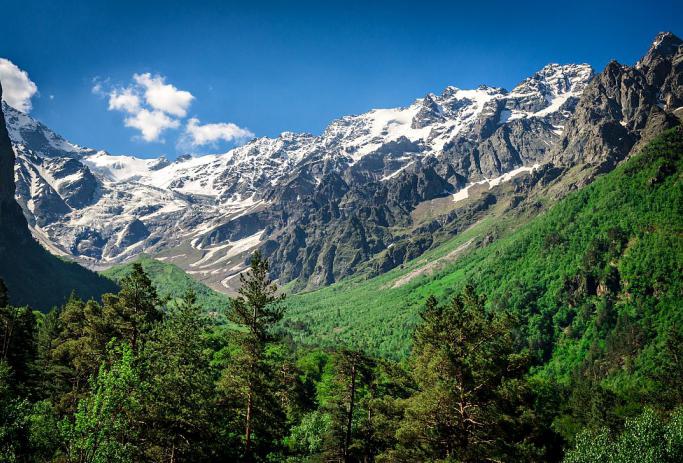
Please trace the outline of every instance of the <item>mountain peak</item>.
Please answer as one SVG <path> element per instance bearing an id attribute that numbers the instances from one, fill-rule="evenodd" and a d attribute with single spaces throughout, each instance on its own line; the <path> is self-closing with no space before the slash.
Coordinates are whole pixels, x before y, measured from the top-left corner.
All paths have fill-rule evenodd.
<path id="1" fill-rule="evenodd" d="M 655 38 L 652 44 L 650 51 L 657 50 L 667 53 L 675 51 L 683 42 L 681 39 L 671 32 L 660 32 Z"/>
<path id="2" fill-rule="evenodd" d="M 646 55 L 637 62 L 636 69 L 648 68 L 662 59 L 668 60 L 678 53 L 679 48 L 683 45 L 683 40 L 682 40 L 674 34 L 670 32 L 660 32 L 655 38 L 650 47 Z"/>

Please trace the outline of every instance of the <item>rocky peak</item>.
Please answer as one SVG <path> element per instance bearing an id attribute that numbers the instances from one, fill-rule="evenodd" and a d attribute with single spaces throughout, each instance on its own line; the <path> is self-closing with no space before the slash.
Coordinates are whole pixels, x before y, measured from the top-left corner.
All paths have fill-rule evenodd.
<path id="1" fill-rule="evenodd" d="M 662 32 L 657 35 L 650 48 L 647 54 L 636 64 L 636 68 L 640 69 L 641 67 L 650 65 L 656 59 L 666 58 L 670 59 L 679 52 L 679 48 L 683 43 L 681 39 L 671 32 Z"/>
<path id="2" fill-rule="evenodd" d="M 43 157 L 58 157 L 62 156 L 78 158 L 94 154 L 95 150 L 85 148 L 69 142 L 61 136 L 30 116 L 10 106 L 3 101 L 2 104 L 2 109 L 5 116 L 6 128 L 14 145 L 19 145 L 30 146 L 32 151 Z"/>
<path id="3" fill-rule="evenodd" d="M 586 88 L 572 117 L 567 124 L 562 138 L 554 150 L 553 161 L 563 165 L 586 163 L 596 166 L 598 171 L 608 170 L 644 143 L 663 130 L 679 123 L 674 114 L 683 107 L 683 50 L 680 39 L 669 32 L 658 35 L 646 55 L 632 68 L 612 60 L 605 68 Z"/>

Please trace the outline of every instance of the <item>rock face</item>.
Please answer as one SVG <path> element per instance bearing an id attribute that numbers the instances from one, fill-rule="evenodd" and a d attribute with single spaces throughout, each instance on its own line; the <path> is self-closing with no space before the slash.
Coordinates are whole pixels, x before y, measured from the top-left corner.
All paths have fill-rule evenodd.
<path id="1" fill-rule="evenodd" d="M 658 35 L 646 55 L 634 67 L 624 66 L 613 60 L 588 86 L 552 155 L 553 162 L 565 166 L 583 162 L 596 166 L 597 172 L 606 171 L 657 134 L 680 123 L 679 117 L 683 117 L 683 42 L 671 33 L 663 33 Z"/>
<path id="2" fill-rule="evenodd" d="M 285 133 L 275 138 L 259 138 L 223 154 L 198 157 L 182 156 L 175 161 L 116 156 L 71 144 L 31 118 L 6 106 L 11 138 L 19 158 L 16 170 L 17 197 L 35 236 L 49 246 L 94 267 L 107 266 L 145 252 L 174 263 L 214 288 L 231 291 L 251 252 L 259 246 L 270 259 L 273 276 L 284 282 L 296 280 L 298 287 L 312 288 L 334 282 L 369 266 L 376 272 L 386 271 L 438 244 L 434 233 L 456 234 L 504 200 L 498 194 L 484 194 L 478 201 L 457 202 L 476 190 L 484 192 L 500 183 L 511 182 L 516 205 L 537 185 L 549 185 L 574 165 L 587 164 L 591 173 L 580 180 L 587 183 L 593 174 L 610 169 L 644 140 L 677 122 L 675 115 L 681 112 L 681 41 L 669 33 L 659 36 L 646 56 L 633 68 L 612 63 L 596 78 L 589 65 L 548 65 L 509 91 L 484 85 L 468 91 L 449 86 L 440 94 L 429 94 L 405 107 L 375 110 L 334 120 L 320 135 Z M 423 213 L 431 204 L 439 204 L 439 217 Z"/>
<path id="3" fill-rule="evenodd" d="M 98 297 L 105 292 L 115 290 L 115 284 L 75 264 L 63 261 L 51 255 L 36 242 L 30 233 L 27 221 L 19 205 L 15 199 L 15 156 L 6 126 L 4 113 L 0 110 L 0 276 L 7 285 L 11 303 L 17 305 L 26 304 L 38 309 L 48 309 L 53 306 L 63 303 L 73 289 L 84 298 Z M 0 98 L 3 93 L 0 86 Z M 82 187 L 74 191 L 83 191 Z"/>

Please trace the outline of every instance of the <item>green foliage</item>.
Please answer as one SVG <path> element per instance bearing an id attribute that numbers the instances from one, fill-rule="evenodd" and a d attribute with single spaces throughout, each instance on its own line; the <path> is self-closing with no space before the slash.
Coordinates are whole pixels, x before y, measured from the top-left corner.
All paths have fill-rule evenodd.
<path id="1" fill-rule="evenodd" d="M 606 310 L 613 310 L 611 316 L 631 314 L 647 324 L 646 331 L 658 331 L 675 323 L 683 324 L 676 302 L 680 299 L 683 255 L 683 210 L 683 186 L 680 181 L 683 136 L 678 129 L 668 132 L 653 142 L 641 153 L 579 191 L 572 193 L 543 214 L 520 227 L 517 223 L 483 221 L 449 242 L 400 268 L 368 280 L 356 277 L 319 290 L 290 297 L 283 327 L 298 342 L 334 346 L 341 343 L 365 349 L 374 354 L 394 358 L 405 358 L 410 352 L 411 333 L 419 321 L 418 312 L 430 294 L 443 301 L 469 283 L 488 295 L 489 307 L 502 307 L 519 316 L 526 326 L 524 334 L 533 353 L 548 366 L 548 372 L 566 382 L 577 365 L 582 362 L 595 338 L 604 336 L 614 328 Z M 478 239 L 494 230 L 503 237 L 486 246 L 476 246 Z M 597 326 L 596 309 L 609 298 L 613 307 L 601 311 L 601 325 Z M 453 262 L 442 258 L 459 249 L 461 254 Z M 442 266 L 425 272 L 437 259 L 442 259 Z"/>
<path id="2" fill-rule="evenodd" d="M 332 420 L 329 414 L 320 410 L 314 410 L 304 415 L 299 423 L 291 428 L 290 435 L 285 438 L 284 443 L 292 453 L 300 455 L 317 455 L 323 452 L 327 439 L 331 432 L 332 424 Z"/>
<path id="3" fill-rule="evenodd" d="M 623 431 L 617 435 L 613 435 L 608 428 L 604 428 L 594 431 L 587 429 L 580 433 L 577 437 L 575 448 L 568 452 L 564 463 L 671 463 L 683 461 L 683 409 L 678 409 L 667 420 L 651 409 L 646 409 L 640 416 L 627 420 Z"/>
<path id="4" fill-rule="evenodd" d="M 139 430 L 134 418 L 139 412 L 142 400 L 138 388 L 141 381 L 140 373 L 134 363 L 134 355 L 132 349 L 125 344 L 112 352 L 115 358 L 109 368 L 102 366 L 91 386 L 91 392 L 79 402 L 73 423 L 66 418 L 63 424 L 63 432 L 67 441 L 66 452 L 67 461 L 72 462 L 112 463 L 127 463 L 136 461 L 136 456 L 139 451 L 136 445 L 136 440 Z"/>
<path id="5" fill-rule="evenodd" d="M 218 385 L 226 397 L 232 411 L 245 428 L 241 444 L 243 448 L 242 457 L 247 461 L 264 459 L 268 449 L 279 439 L 284 436 L 285 412 L 276 392 L 282 384 L 277 371 L 277 364 L 269 353 L 274 352 L 270 349 L 277 338 L 273 331 L 274 325 L 282 318 L 283 312 L 282 301 L 285 295 L 278 295 L 276 286 L 268 277 L 269 268 L 267 261 L 262 259 L 260 253 L 256 252 L 252 257 L 250 270 L 240 275 L 241 286 L 238 297 L 232 300 L 228 317 L 233 323 L 242 328 L 228 332 L 230 349 L 229 361 L 221 376 Z"/>
<path id="6" fill-rule="evenodd" d="M 121 291 L 116 295 L 104 295 L 103 300 L 103 317 L 120 339 L 128 340 L 133 351 L 137 349 L 140 336 L 161 319 L 160 301 L 158 297 L 156 289 L 148 276 L 144 271 L 142 265 L 135 263 L 131 272 L 120 281 Z"/>
<path id="7" fill-rule="evenodd" d="M 4 360 L 0 360 L 0 461 L 11 463 L 19 461 L 28 448 L 25 427 L 30 404 L 16 395 L 13 389 L 14 380 L 12 373 L 12 369 Z"/>
<path id="8" fill-rule="evenodd" d="M 268 263 L 257 253 L 227 314 L 236 327 L 221 325 L 192 290 L 162 298 L 143 265 L 134 265 L 120 280 L 122 289 L 99 302 L 71 296 L 63 306 L 45 315 L 9 305 L 0 286 L 0 460 L 28 462 L 290 462 L 561 461 L 567 448 L 566 462 L 680 461 L 683 455 L 683 315 L 680 309 L 682 244 L 680 163 L 683 144 L 681 131 L 671 131 L 610 174 L 564 200 L 526 225 L 483 222 L 424 257 L 441 263 L 420 276 L 423 260 L 369 281 L 350 280 L 326 289 L 286 300 L 268 277 Z M 495 228 L 500 239 L 485 246 L 468 246 Z M 319 340 L 323 347 L 305 346 Z"/>
<path id="9" fill-rule="evenodd" d="M 466 462 L 519 460 L 513 430 L 523 425 L 520 419 L 521 395 L 525 387 L 523 377 L 527 369 L 527 355 L 516 351 L 514 339 L 515 324 L 509 315 L 501 312 L 486 313 L 483 300 L 470 286 L 463 291 L 453 298 L 450 304 L 442 306 L 432 297 L 427 302 L 426 308 L 421 314 L 423 321 L 417 328 L 411 365 L 418 391 L 405 401 L 405 417 L 396 433 L 400 445 L 390 460 L 452 460 Z"/>
<path id="10" fill-rule="evenodd" d="M 163 322 L 156 327 L 144 347 L 140 361 L 144 368 L 143 382 L 145 391 L 154 399 L 142 402 L 142 413 L 148 425 L 144 432 L 146 447 L 145 454 L 154 461 L 164 461 L 172 457 L 179 460 L 199 461 L 205 456 L 202 447 L 190 444 L 203 439 L 208 443 L 217 437 L 213 433 L 214 406 L 214 376 L 209 364 L 209 354 L 204 336 L 208 326 L 203 309 L 197 305 L 194 293 L 190 290 L 178 305 L 167 313 Z"/>

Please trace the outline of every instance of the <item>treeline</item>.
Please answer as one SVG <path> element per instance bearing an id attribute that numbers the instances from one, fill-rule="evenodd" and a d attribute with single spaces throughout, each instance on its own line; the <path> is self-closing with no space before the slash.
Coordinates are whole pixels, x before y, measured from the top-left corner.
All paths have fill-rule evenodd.
<path id="1" fill-rule="evenodd" d="M 268 277 L 268 263 L 256 253 L 249 271 L 242 275 L 240 294 L 225 311 L 233 325 L 217 324 L 198 303 L 190 290 L 179 303 L 166 308 L 140 265 L 121 281 L 120 293 L 105 295 L 101 303 L 72 296 L 65 305 L 44 315 L 8 305 L 5 287 L 0 285 L 0 461 L 5 462 L 304 462 L 412 462 L 557 461 L 580 462 L 629 461 L 674 462 L 683 460 L 683 411 L 674 411 L 683 401 L 683 342 L 674 336 L 662 350 L 669 353 L 664 367 L 666 387 L 653 388 L 650 402 L 618 403 L 586 374 L 567 387 L 530 374 L 538 361 L 515 316 L 504 310 L 488 310 L 483 296 L 468 286 L 445 304 L 429 297 L 413 339 L 413 352 L 405 362 L 394 362 L 346 349 L 326 350 L 297 347 L 276 329 L 284 313 L 283 297 Z"/>

